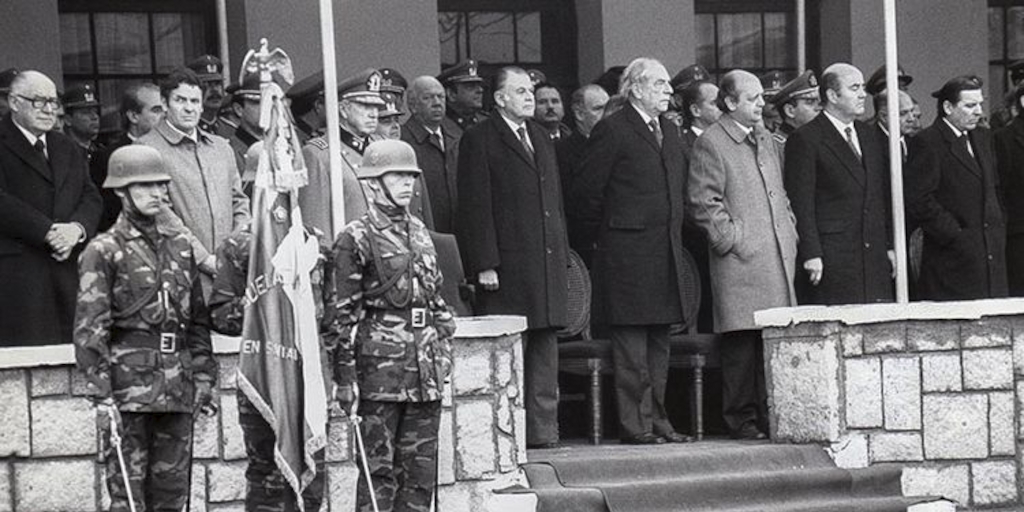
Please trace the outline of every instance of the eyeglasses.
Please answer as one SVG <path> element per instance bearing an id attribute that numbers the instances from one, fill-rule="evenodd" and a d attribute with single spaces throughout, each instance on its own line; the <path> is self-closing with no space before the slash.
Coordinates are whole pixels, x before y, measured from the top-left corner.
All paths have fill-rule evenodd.
<path id="1" fill-rule="evenodd" d="M 60 100 L 56 98 L 40 98 L 42 97 L 31 98 L 17 94 L 12 94 L 28 102 L 36 109 L 42 109 L 47 106 L 56 109 L 60 107 Z"/>

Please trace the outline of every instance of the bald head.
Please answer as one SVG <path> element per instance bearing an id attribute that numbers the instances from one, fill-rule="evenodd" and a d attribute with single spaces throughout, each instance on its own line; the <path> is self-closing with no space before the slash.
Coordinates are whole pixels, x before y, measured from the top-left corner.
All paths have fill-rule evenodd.
<path id="1" fill-rule="evenodd" d="M 412 80 L 406 93 L 407 104 L 411 115 L 431 130 L 439 126 L 445 115 L 445 100 L 446 94 L 443 86 L 438 80 L 431 76 L 420 76 Z"/>
<path id="2" fill-rule="evenodd" d="M 836 63 L 827 67 L 822 73 L 820 89 L 820 97 L 826 111 L 843 122 L 851 122 L 864 113 L 867 95 L 865 89 L 863 75 L 859 69 L 849 64 L 843 63 Z"/>
<path id="3" fill-rule="evenodd" d="M 57 118 L 58 102 L 55 85 L 51 79 L 38 71 L 28 70 L 18 74 L 12 83 L 9 99 L 12 119 L 20 126 L 37 136 L 42 134 L 52 129 Z M 41 105 L 36 107 L 33 103 Z"/>
<path id="4" fill-rule="evenodd" d="M 733 70 L 723 76 L 720 86 L 718 100 L 721 111 L 730 113 L 734 120 L 745 126 L 750 127 L 762 122 L 762 116 L 764 105 L 763 88 L 759 79 L 752 73 L 742 70 Z"/>

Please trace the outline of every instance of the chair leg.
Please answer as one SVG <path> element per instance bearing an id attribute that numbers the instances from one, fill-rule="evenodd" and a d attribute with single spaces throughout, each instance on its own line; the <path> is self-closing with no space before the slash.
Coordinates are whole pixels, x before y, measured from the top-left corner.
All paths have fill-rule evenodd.
<path id="1" fill-rule="evenodd" d="M 703 374 L 705 363 L 705 358 L 703 354 L 696 354 L 693 359 L 693 379 L 692 388 L 693 398 L 691 402 L 695 410 L 692 416 L 692 429 L 696 440 L 702 440 L 704 431 L 703 420 Z"/>
<path id="2" fill-rule="evenodd" d="M 600 359 L 588 359 L 588 365 L 590 372 L 590 393 L 592 424 L 591 435 L 591 440 L 592 444 L 597 445 L 601 444 L 602 436 L 602 367 Z"/>

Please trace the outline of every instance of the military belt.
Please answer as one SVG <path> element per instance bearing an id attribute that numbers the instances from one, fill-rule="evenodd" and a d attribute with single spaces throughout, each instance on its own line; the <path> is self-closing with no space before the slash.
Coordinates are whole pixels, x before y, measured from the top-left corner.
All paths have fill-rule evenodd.
<path id="1" fill-rule="evenodd" d="M 168 354 L 177 353 L 181 335 L 176 332 L 154 332 L 143 330 L 119 330 L 114 333 L 113 340 L 114 344 L 124 347 L 141 348 L 149 348 L 158 350 L 162 353 Z"/>
<path id="2" fill-rule="evenodd" d="M 425 307 L 412 307 L 401 309 L 375 309 L 371 311 L 371 315 L 378 320 L 382 320 L 388 317 L 399 317 L 405 319 L 412 328 L 423 328 L 434 324 L 435 316 L 430 310 Z"/>

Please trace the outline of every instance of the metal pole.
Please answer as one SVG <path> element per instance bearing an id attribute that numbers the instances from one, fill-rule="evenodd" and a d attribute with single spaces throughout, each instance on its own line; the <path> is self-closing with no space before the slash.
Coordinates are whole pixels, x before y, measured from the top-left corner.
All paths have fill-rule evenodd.
<path id="1" fill-rule="evenodd" d="M 797 44 L 797 73 L 802 74 L 806 69 L 806 0 L 797 0 L 796 4 Z"/>
<path id="2" fill-rule="evenodd" d="M 334 24 L 332 0 L 320 0 L 320 12 L 324 81 L 325 105 L 327 117 L 327 135 L 331 183 L 331 189 L 332 227 L 334 232 L 329 234 L 332 240 L 339 234 L 345 225 L 344 198 L 341 172 L 340 133 L 338 105 L 336 60 L 335 51 Z"/>
<path id="3" fill-rule="evenodd" d="M 896 257 L 896 292 L 897 302 L 903 304 L 909 302 L 907 270 L 907 259 L 904 205 L 902 161 L 900 142 L 899 102 L 896 15 L 895 0 L 884 0 L 885 39 L 886 51 L 886 77 L 887 125 L 889 129 L 889 156 L 891 175 L 893 241 Z"/>
<path id="4" fill-rule="evenodd" d="M 223 68 L 222 73 L 225 79 L 225 83 L 231 83 L 231 68 L 229 53 L 229 48 L 226 7 L 226 0 L 216 0 L 216 11 L 218 34 L 218 47 Z"/>

